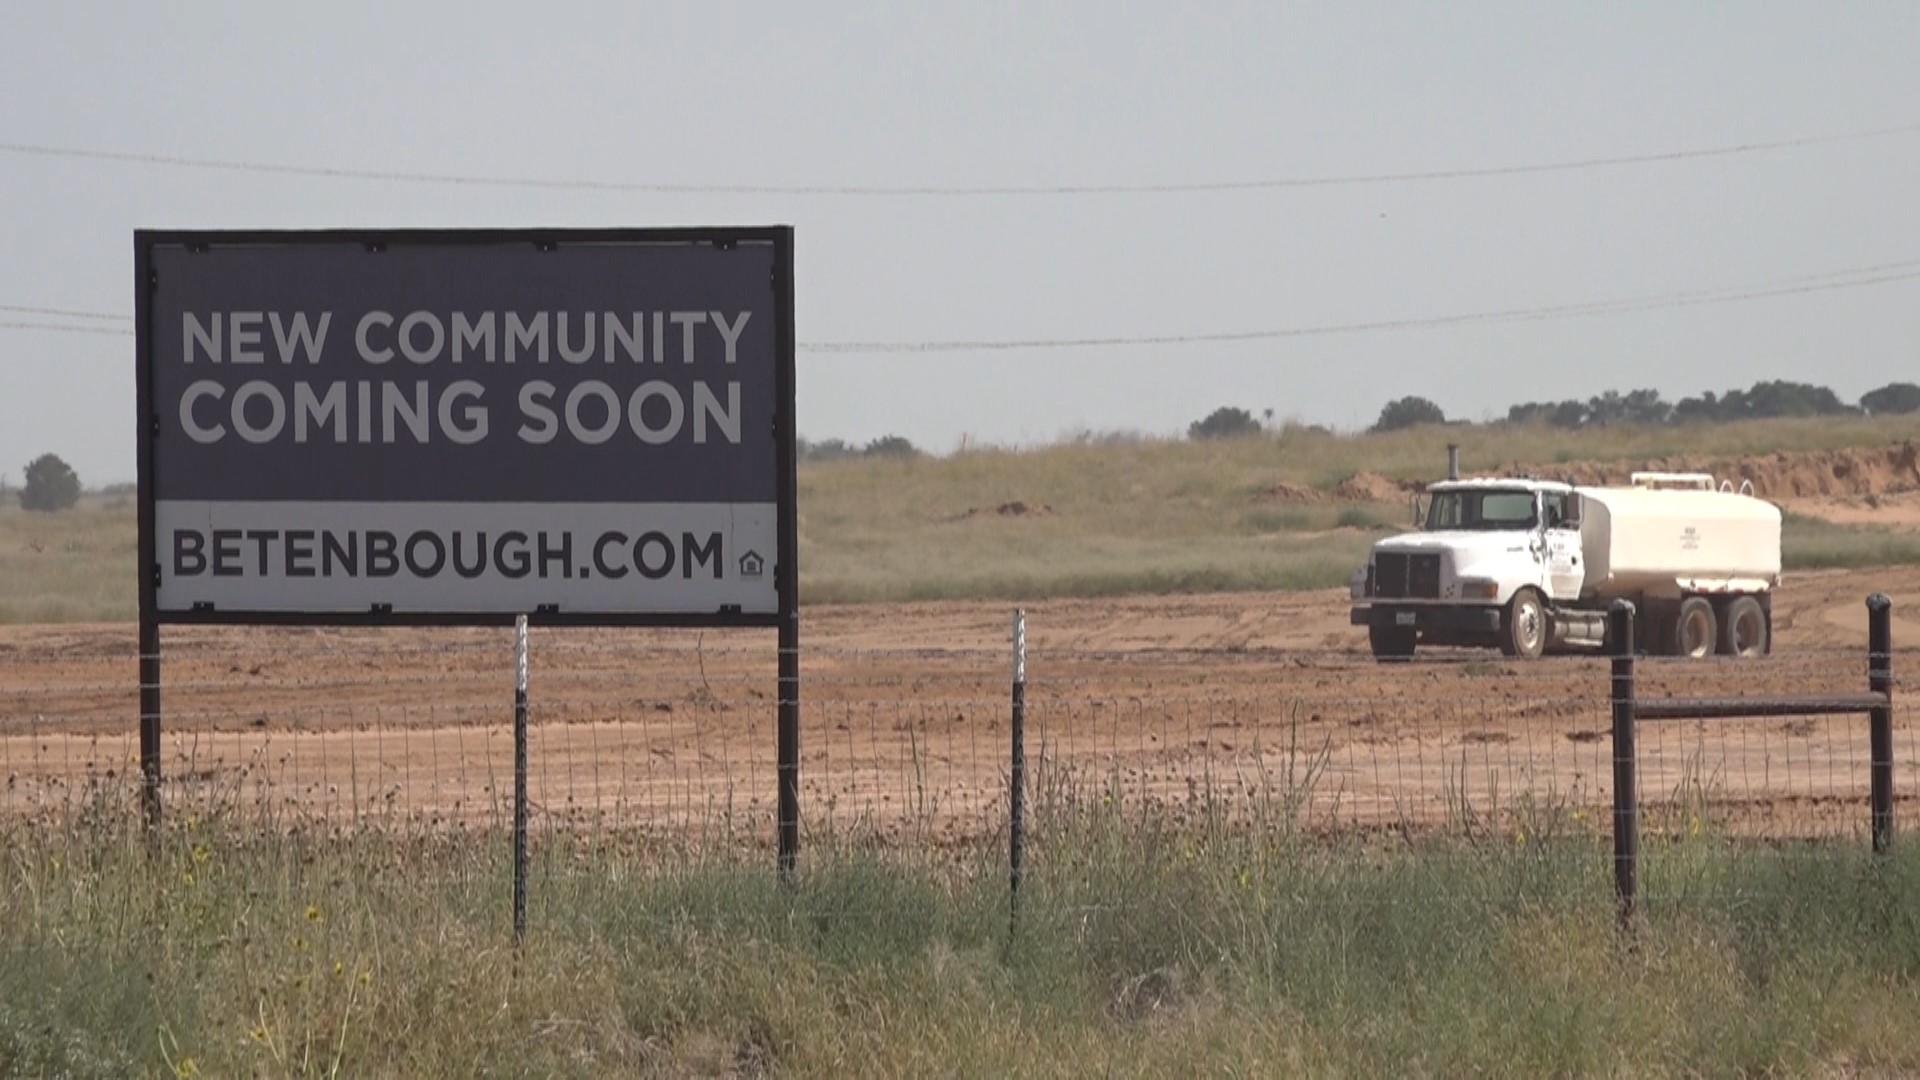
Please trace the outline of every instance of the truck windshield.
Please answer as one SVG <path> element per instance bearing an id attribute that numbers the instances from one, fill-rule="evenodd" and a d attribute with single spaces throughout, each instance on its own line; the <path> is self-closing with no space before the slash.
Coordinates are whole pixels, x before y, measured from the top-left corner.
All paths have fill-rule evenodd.
<path id="1" fill-rule="evenodd" d="M 1425 526 L 1427 530 L 1500 530 L 1532 528 L 1536 523 L 1535 506 L 1532 492 L 1524 490 L 1496 490 L 1481 491 L 1444 491 L 1433 495 Z"/>

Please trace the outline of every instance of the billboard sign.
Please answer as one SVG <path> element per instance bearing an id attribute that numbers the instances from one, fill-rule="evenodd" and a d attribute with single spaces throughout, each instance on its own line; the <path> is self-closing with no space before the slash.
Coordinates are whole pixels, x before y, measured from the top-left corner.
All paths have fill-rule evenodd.
<path id="1" fill-rule="evenodd" d="M 143 232 L 137 234 L 142 606 L 166 621 L 505 622 L 522 613 L 553 623 L 773 625 L 795 606 L 792 231 L 784 229 L 303 232 Z"/>

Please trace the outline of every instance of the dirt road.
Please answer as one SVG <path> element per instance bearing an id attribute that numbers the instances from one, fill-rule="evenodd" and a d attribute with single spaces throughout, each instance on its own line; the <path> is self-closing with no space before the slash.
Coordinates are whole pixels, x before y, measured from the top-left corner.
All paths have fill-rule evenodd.
<path id="1" fill-rule="evenodd" d="M 1489 816 L 1523 829 L 1531 806 L 1563 802 L 1587 816 L 1608 804 L 1611 778 L 1606 662 L 1585 657 L 1519 662 L 1471 651 L 1423 653 L 1413 665 L 1376 666 L 1347 618 L 1344 592 L 1047 601 L 1029 607 L 1029 755 L 1038 810 L 1071 798 L 1153 801 L 1180 813 L 1301 811 L 1313 825 L 1418 826 Z M 164 641 L 164 766 L 170 807 L 224 803 L 301 818 L 387 817 L 425 825 L 495 820 L 511 792 L 512 635 L 505 631 L 168 628 Z M 775 795 L 775 651 L 771 632 L 536 631 L 533 636 L 532 788 L 537 823 L 744 830 L 764 836 Z M 990 602 L 807 608 L 803 615 L 803 807 L 809 829 L 960 836 L 1002 828 L 1007 780 L 1011 605 Z M 1864 718 L 1648 724 L 1641 734 L 1642 786 L 1653 827 L 1691 828 L 1695 816 L 1776 835 L 1860 833 L 1866 825 L 1867 733 Z M 105 793 L 125 798 L 137 768 L 137 670 L 132 626 L 0 627 L 0 806 L 19 812 L 67 807 Z M 1763 661 L 1644 662 L 1643 693 L 1753 694 L 1864 690 L 1867 594 L 1882 590 L 1896 599 L 1896 672 L 1920 671 L 1920 569 L 1792 574 L 1776 601 L 1776 655 Z M 1911 724 L 1896 713 L 1899 782 L 1920 792 Z"/>

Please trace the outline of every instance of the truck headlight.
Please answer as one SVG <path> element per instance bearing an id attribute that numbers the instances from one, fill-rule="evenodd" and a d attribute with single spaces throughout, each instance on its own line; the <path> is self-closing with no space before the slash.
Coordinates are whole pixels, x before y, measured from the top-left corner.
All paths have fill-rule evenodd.
<path id="1" fill-rule="evenodd" d="M 1499 586 L 1497 582 L 1489 579 L 1463 578 L 1457 582 L 1458 594 L 1462 599 L 1497 599 L 1499 595 Z"/>

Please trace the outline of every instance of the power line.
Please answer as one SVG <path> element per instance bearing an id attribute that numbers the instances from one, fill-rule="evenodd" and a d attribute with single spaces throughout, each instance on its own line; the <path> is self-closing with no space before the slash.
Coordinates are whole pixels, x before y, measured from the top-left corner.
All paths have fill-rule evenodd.
<path id="1" fill-rule="evenodd" d="M 127 317 L 121 314 L 44 307 L 22 306 L 0 304 L 0 311 L 11 314 L 125 322 Z"/>
<path id="2" fill-rule="evenodd" d="M 876 197 L 1023 197 L 1218 193 L 1457 180 L 1622 167 L 1744 155 L 1919 133 L 1920 122 L 1877 129 L 1638 154 L 1468 168 L 1196 182 L 1009 185 L 769 185 L 485 176 L 415 171 L 346 168 L 0 141 L 0 152 L 16 155 L 125 163 L 174 168 L 418 184 L 696 195 Z"/>
<path id="3" fill-rule="evenodd" d="M 941 353 L 1229 343 L 1436 328 L 1473 324 L 1533 321 L 1624 314 L 1843 290 L 1920 279 L 1920 258 L 1804 275 L 1759 283 L 1589 301 L 1430 316 L 1254 330 L 1123 336 L 907 341 L 800 342 L 796 348 L 802 352 L 830 354 Z M 21 321 L 0 322 L 0 328 L 133 336 L 128 317 L 104 312 L 0 305 L 0 311 L 65 314 L 69 317 L 119 322 L 121 326 L 93 326 Z"/>
<path id="4" fill-rule="evenodd" d="M 1288 328 L 1164 335 L 1067 338 L 896 342 L 802 343 L 801 351 L 836 354 L 940 353 L 1224 343 L 1330 336 L 1504 322 L 1540 321 L 1727 303 L 1780 296 L 1820 292 L 1920 279 L 1920 262 L 1889 265 L 1908 267 L 1904 271 L 1882 273 L 1845 280 L 1818 280 L 1743 289 L 1726 289 L 1647 297 L 1445 315 Z"/>
<path id="5" fill-rule="evenodd" d="M 101 327 L 82 325 L 66 325 L 42 322 L 20 321 L 0 321 L 0 329 L 45 331 L 50 332 L 129 337 L 133 336 L 133 331 L 129 328 Z"/>

